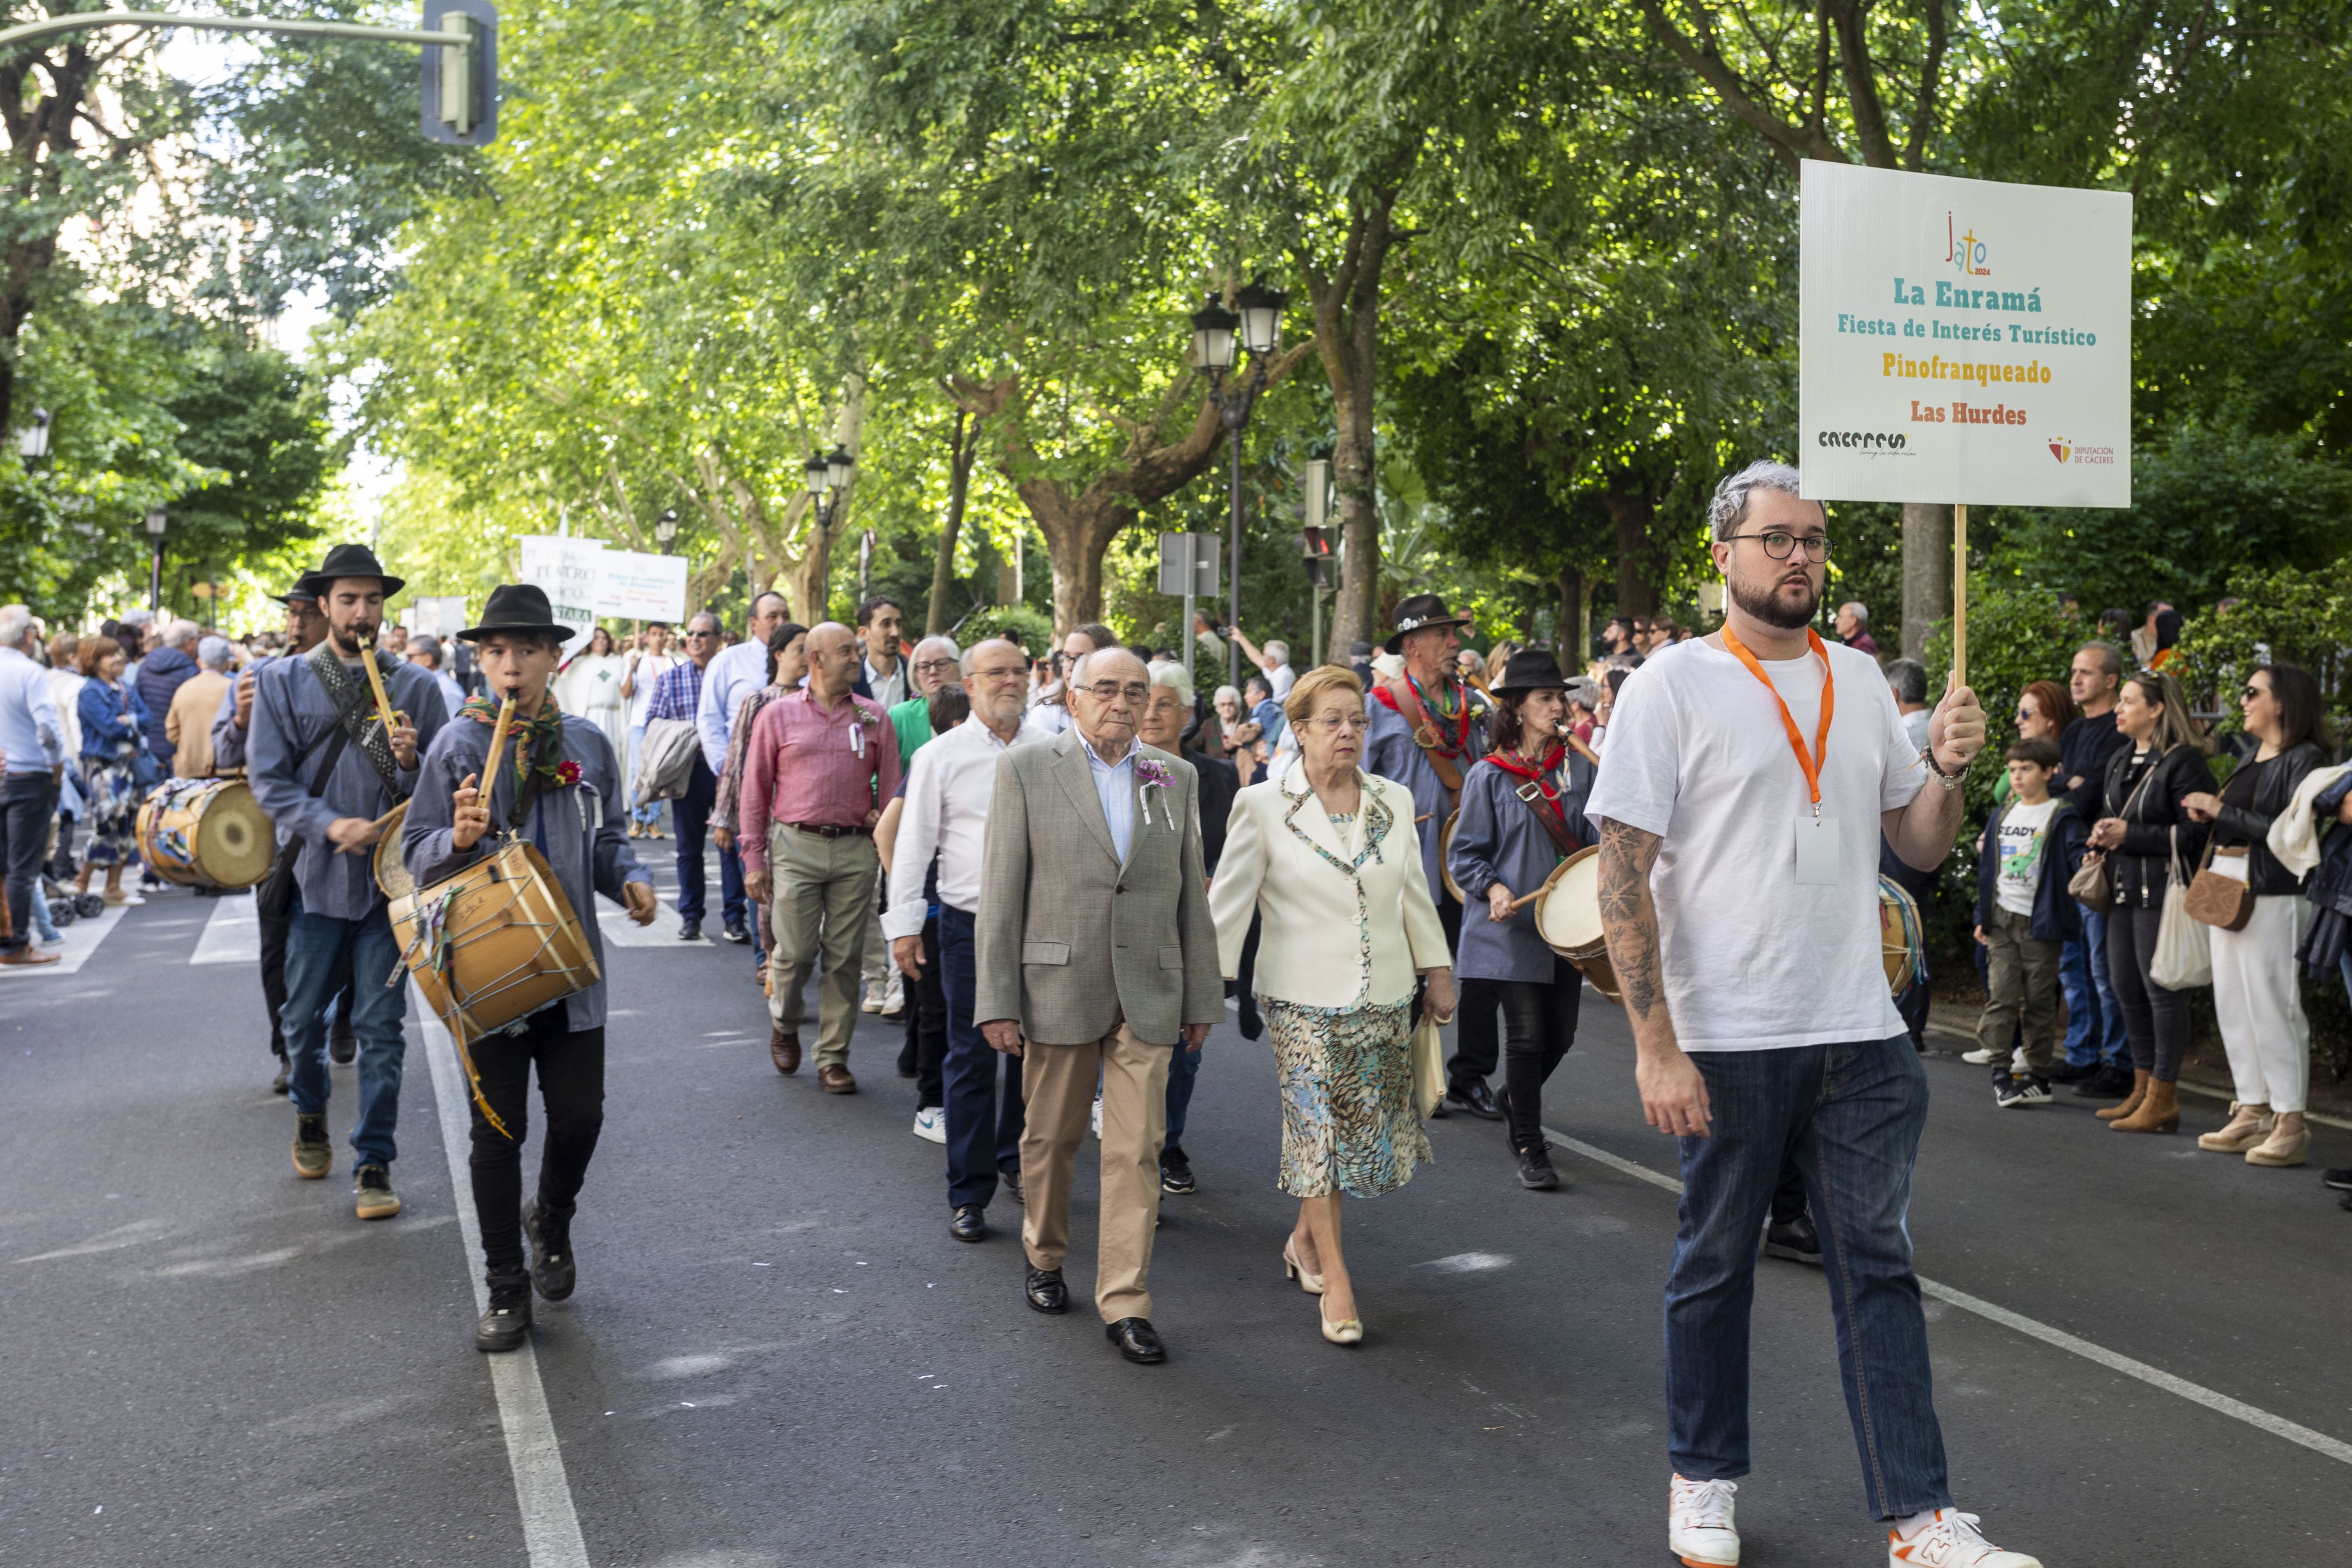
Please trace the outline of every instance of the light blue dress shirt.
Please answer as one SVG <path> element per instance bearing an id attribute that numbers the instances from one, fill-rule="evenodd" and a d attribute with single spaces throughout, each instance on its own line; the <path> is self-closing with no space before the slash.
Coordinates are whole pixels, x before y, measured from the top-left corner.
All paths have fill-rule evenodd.
<path id="1" fill-rule="evenodd" d="M 63 761 L 62 731 L 47 670 L 15 648 L 0 648 L 0 752 L 5 752 L 6 772 L 13 773 L 46 773 Z"/>
<path id="2" fill-rule="evenodd" d="M 1107 763 L 1081 734 L 1079 739 L 1088 759 L 1093 778 L 1106 816 L 1111 837 L 1123 865 L 1128 857 L 1135 818 L 1137 790 L 1134 765 L 1139 744 L 1131 740 L 1126 753 L 1117 764 Z"/>

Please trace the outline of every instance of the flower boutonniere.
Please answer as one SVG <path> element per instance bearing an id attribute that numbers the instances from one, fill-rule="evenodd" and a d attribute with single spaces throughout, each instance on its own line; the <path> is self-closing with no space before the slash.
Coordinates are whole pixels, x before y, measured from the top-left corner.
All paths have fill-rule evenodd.
<path id="1" fill-rule="evenodd" d="M 552 770 L 553 782 L 560 787 L 567 787 L 578 784 L 582 777 L 582 769 L 576 761 L 565 759 Z"/>
<path id="2" fill-rule="evenodd" d="M 1141 812 L 1147 824 L 1151 821 L 1151 791 L 1166 791 L 1172 786 L 1172 776 L 1163 763 L 1149 757 L 1138 757 L 1135 770 Z M 1160 815 L 1170 831 L 1175 831 L 1175 824 L 1171 808 L 1163 798 L 1160 807 Z"/>

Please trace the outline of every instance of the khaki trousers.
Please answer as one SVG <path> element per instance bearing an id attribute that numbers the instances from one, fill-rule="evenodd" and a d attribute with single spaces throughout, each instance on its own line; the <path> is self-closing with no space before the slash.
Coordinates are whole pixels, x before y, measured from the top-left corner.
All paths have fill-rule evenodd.
<path id="1" fill-rule="evenodd" d="M 1165 1133 L 1166 1089 L 1172 1047 L 1139 1041 L 1122 1021 L 1116 1032 L 1097 1041 L 1076 1045 L 1028 1043 L 1024 1052 L 1023 1087 L 1027 1116 L 1020 1145 L 1024 1198 L 1024 1243 L 1031 1266 L 1044 1270 L 1061 1268 L 1068 1250 L 1070 1198 L 1076 1152 L 1087 1129 L 1098 1070 L 1103 1089 L 1097 1305 L 1105 1322 L 1153 1315 L 1147 1284 L 1160 1196 L 1159 1157 Z"/>
<path id="2" fill-rule="evenodd" d="M 2046 1078 L 2054 1070 L 2062 1043 L 2059 1024 L 2059 963 L 2063 943 L 2032 939 L 2032 916 L 1996 907 L 1986 927 L 1988 1000 L 1977 1030 L 1979 1047 L 1992 1055 L 1996 1068 L 2006 1058 L 2011 1072 Z M 2021 1034 L 2021 1043 L 2013 1050 L 2011 1042 Z"/>
<path id="3" fill-rule="evenodd" d="M 874 900 L 877 853 L 870 836 L 852 835 L 830 838 L 776 823 L 770 827 L 772 1023 L 787 1032 L 798 1034 L 804 1018 L 803 990 L 822 950 L 818 1037 L 813 1052 L 817 1068 L 847 1064 L 849 1041 L 858 1015 L 860 953 Z"/>

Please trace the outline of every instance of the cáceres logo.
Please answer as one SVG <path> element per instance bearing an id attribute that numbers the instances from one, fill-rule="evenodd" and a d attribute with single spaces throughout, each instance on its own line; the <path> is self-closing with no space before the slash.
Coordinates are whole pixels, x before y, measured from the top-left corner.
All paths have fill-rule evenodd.
<path id="1" fill-rule="evenodd" d="M 1857 450 L 1875 454 L 1900 455 L 1908 456 L 1907 436 L 1903 433 L 1823 430 L 1817 432 L 1817 447 Z"/>
<path id="2" fill-rule="evenodd" d="M 2066 438 L 2061 437 L 2049 441 L 2048 446 L 2057 462 L 2063 465 L 2068 462 L 2072 453 L 2072 446 Z"/>

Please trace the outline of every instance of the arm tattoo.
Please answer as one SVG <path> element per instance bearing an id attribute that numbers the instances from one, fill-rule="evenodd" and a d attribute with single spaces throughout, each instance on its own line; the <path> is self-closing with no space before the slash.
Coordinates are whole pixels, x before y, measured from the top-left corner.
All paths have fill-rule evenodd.
<path id="1" fill-rule="evenodd" d="M 1660 837 L 1606 817 L 1601 823 L 1600 909 L 1610 958 L 1627 1005 L 1636 1017 L 1647 1019 L 1663 1000 L 1657 923 L 1648 880 L 1661 845 Z"/>

